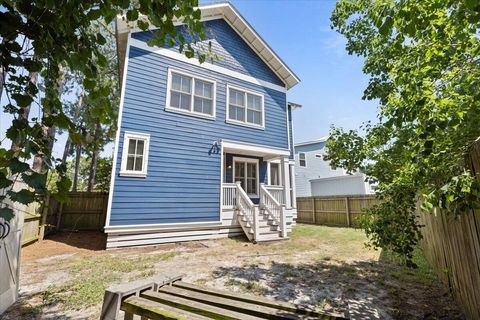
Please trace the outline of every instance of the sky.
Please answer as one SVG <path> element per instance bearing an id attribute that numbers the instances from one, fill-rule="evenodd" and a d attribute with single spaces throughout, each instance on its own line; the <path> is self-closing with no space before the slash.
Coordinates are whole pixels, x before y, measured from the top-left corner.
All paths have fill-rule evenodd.
<path id="1" fill-rule="evenodd" d="M 345 41 L 343 37 L 330 28 L 330 16 L 335 4 L 335 0 L 230 0 L 233 4 L 269 45 L 296 74 L 302 81 L 287 92 L 288 101 L 302 104 L 302 108 L 295 110 L 293 114 L 294 132 L 294 142 L 298 143 L 318 139 L 327 135 L 332 124 L 347 129 L 357 129 L 364 121 L 376 119 L 376 102 L 362 101 L 363 90 L 367 87 L 368 77 L 362 73 L 363 58 L 348 55 L 345 49 Z M 0 140 L 4 146 L 5 131 L 11 123 L 11 117 L 0 112 Z M 54 154 L 61 158 L 66 135 L 56 135 L 59 140 L 55 145 Z M 113 144 L 109 144 L 101 156 L 109 156 L 112 152 Z M 1 106 L 5 105 L 5 97 L 2 97 Z M 211 3 L 211 1 L 201 1 L 201 3 Z M 32 114 L 39 111 L 34 108 Z"/>

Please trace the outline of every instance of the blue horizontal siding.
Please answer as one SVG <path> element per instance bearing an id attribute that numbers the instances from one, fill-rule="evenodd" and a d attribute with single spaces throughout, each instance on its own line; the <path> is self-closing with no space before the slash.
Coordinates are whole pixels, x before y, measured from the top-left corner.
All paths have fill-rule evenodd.
<path id="1" fill-rule="evenodd" d="M 121 125 L 110 220 L 110 225 L 150 224 L 219 221 L 220 217 L 221 159 L 220 149 L 213 146 L 213 142 L 223 139 L 259 144 L 284 149 L 288 148 L 288 129 L 286 125 L 286 94 L 282 92 L 211 71 L 199 66 L 195 66 L 137 48 L 131 46 L 125 86 L 124 103 Z M 165 111 L 168 67 L 216 80 L 216 118 L 211 120 Z M 229 84 L 262 93 L 265 98 L 265 130 L 260 130 L 226 123 L 226 85 Z M 125 131 L 137 132 L 150 134 L 148 172 L 145 178 L 119 176 Z M 266 163 L 261 161 L 260 170 L 261 182 L 266 182 Z"/>
<path id="2" fill-rule="evenodd" d="M 204 22 L 204 26 L 207 31 L 205 40 L 196 44 L 192 42 L 188 32 L 186 32 L 184 27 L 178 27 L 184 35 L 186 42 L 190 42 L 193 48 L 197 50 L 203 50 L 208 47 L 209 41 L 212 46 L 212 50 L 220 59 L 214 62 L 213 64 L 257 78 L 265 81 L 284 86 L 284 84 L 275 73 L 235 31 L 230 26 L 224 19 L 218 19 Z M 143 41 L 146 41 L 153 38 L 153 34 L 149 31 L 132 33 L 132 38 Z M 178 51 L 178 46 L 171 47 L 172 50 Z M 147 70 L 139 70 L 138 74 Z"/>

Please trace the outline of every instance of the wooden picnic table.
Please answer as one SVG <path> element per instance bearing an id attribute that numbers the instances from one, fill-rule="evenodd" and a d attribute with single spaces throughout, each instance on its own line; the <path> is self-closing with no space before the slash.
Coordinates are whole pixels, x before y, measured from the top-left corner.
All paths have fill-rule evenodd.
<path id="1" fill-rule="evenodd" d="M 238 319 L 245 320 L 268 319 L 345 319 L 344 317 L 336 314 L 322 313 L 307 309 L 285 302 L 275 301 L 261 297 L 241 294 L 199 286 L 182 281 L 180 276 L 163 276 L 114 286 L 107 289 L 105 293 L 101 316 L 101 320 L 116 320 L 121 319 L 130 320 L 135 318 L 142 319 L 191 319 L 195 320 L 208 319 Z M 120 311 L 124 312 L 124 317 Z"/>

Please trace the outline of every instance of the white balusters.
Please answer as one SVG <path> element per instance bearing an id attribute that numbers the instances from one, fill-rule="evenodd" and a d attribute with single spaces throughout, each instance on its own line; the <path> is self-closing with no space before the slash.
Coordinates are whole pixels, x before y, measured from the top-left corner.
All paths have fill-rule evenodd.
<path id="1" fill-rule="evenodd" d="M 271 193 L 264 184 L 261 184 L 260 189 L 260 202 L 261 206 L 265 209 L 267 213 L 271 215 L 271 216 L 279 226 L 281 231 L 281 237 L 287 237 L 285 210 L 285 205 L 278 201 Z M 275 189 L 275 191 L 279 191 L 283 194 L 284 193 L 283 189 Z"/>
<path id="2" fill-rule="evenodd" d="M 236 192 L 237 188 L 236 184 L 232 183 L 225 183 L 222 185 L 223 191 L 222 209 L 223 208 L 228 208 L 233 209 L 236 205 Z"/>

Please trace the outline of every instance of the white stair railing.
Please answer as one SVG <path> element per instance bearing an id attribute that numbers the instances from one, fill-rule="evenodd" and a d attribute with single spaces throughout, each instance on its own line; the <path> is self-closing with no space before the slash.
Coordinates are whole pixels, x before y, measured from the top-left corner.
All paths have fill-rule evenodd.
<path id="1" fill-rule="evenodd" d="M 264 184 L 260 184 L 260 204 L 263 209 L 271 216 L 280 227 L 281 235 L 283 237 L 287 237 L 286 222 L 285 209 L 285 205 L 281 204 L 277 200 L 269 191 Z"/>
<path id="2" fill-rule="evenodd" d="M 236 192 L 237 188 L 236 184 L 232 183 L 223 183 L 222 186 L 223 190 L 222 201 L 222 208 L 228 209 L 232 209 L 235 208 L 236 204 Z"/>
<path id="3" fill-rule="evenodd" d="M 265 186 L 265 187 L 272 196 L 276 199 L 279 204 L 285 204 L 284 193 L 284 188 L 283 186 L 267 185 L 269 186 Z"/>
<path id="4" fill-rule="evenodd" d="M 256 207 L 241 186 L 241 182 L 236 182 L 236 207 L 240 212 L 243 218 L 245 218 L 246 222 L 244 231 L 245 231 L 250 240 L 254 240 L 258 239 L 259 235 L 259 210 L 257 205 Z M 248 224 L 253 232 L 253 236 L 251 238 L 251 234 L 248 233 Z M 243 226 L 241 221 L 240 224 Z"/>

